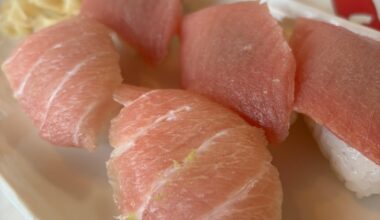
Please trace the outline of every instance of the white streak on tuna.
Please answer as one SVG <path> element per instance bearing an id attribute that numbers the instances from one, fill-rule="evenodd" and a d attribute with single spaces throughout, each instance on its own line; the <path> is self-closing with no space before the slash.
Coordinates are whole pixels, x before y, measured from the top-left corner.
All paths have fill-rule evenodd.
<path id="1" fill-rule="evenodd" d="M 23 93 L 26 85 L 35 69 L 42 63 L 43 63 L 45 55 L 50 51 L 63 47 L 64 44 L 72 41 L 76 41 L 81 38 L 86 36 L 95 35 L 95 33 L 91 33 L 89 34 L 85 34 L 77 38 L 70 38 L 62 42 L 55 44 L 51 47 L 46 50 L 42 53 L 37 61 L 30 67 L 28 72 L 25 75 L 19 87 L 15 92 L 14 95 L 16 98 L 20 97 Z M 16 53 L 16 54 L 6 61 L 3 65 L 4 66 L 13 61 L 16 56 L 22 51 L 23 47 L 24 46 L 21 46 Z"/>
<path id="2" fill-rule="evenodd" d="M 136 140 L 143 136 L 148 132 L 156 127 L 162 122 L 167 120 L 173 112 L 176 113 L 184 111 L 188 111 L 187 112 L 191 110 L 191 106 L 182 106 L 178 108 L 173 110 L 168 111 L 167 113 L 157 118 L 150 124 L 149 125 L 139 129 L 138 130 L 137 132 L 127 139 L 125 143 L 121 146 L 113 150 L 112 154 L 111 155 L 111 159 L 115 158 L 120 156 L 126 152 L 132 147 L 134 146 Z"/>
<path id="3" fill-rule="evenodd" d="M 97 58 L 102 55 L 106 54 L 105 51 L 104 53 L 96 54 L 90 56 L 85 59 L 81 62 L 77 64 L 71 69 L 67 72 L 58 85 L 54 90 L 48 100 L 45 109 L 46 107 L 46 110 L 44 118 L 40 127 L 42 129 L 45 123 L 49 112 L 53 101 L 54 101 L 58 94 L 63 88 L 66 83 L 74 76 L 86 65 L 91 61 Z"/>
<path id="4" fill-rule="evenodd" d="M 157 91 L 160 91 L 158 90 L 152 90 L 150 91 L 149 91 L 143 94 L 136 99 L 132 100 L 131 100 L 128 102 L 126 102 L 122 100 L 117 99 L 117 97 L 114 97 L 114 100 L 119 103 L 121 103 L 124 107 L 128 107 L 140 100 L 147 98 L 147 97 Z"/>
<path id="5" fill-rule="evenodd" d="M 95 102 L 91 104 L 86 108 L 86 110 L 79 120 L 75 128 L 73 138 L 74 143 L 79 146 L 80 145 L 79 141 L 80 133 L 82 126 L 82 125 L 87 117 L 89 117 L 89 116 L 95 108 L 97 106 L 98 102 Z"/>
<path id="6" fill-rule="evenodd" d="M 220 131 L 208 139 L 203 142 L 197 150 L 196 152 L 198 153 L 202 153 L 208 150 L 209 150 L 209 146 L 218 138 L 227 135 L 228 132 L 233 129 L 237 129 L 235 128 L 228 128 L 221 131 Z"/>
<path id="7" fill-rule="evenodd" d="M 148 194 L 144 196 L 145 199 L 143 203 L 140 207 L 137 212 L 137 219 L 142 219 L 143 214 L 152 199 L 153 195 L 157 192 L 167 183 L 170 178 L 174 176 L 174 174 L 178 172 L 179 168 L 171 166 L 163 171 L 163 177 L 162 179 L 157 181 L 152 185 L 151 189 Z M 195 156 L 208 150 L 209 150 L 209 146 L 213 144 L 215 140 L 227 134 L 231 129 L 236 129 L 234 128 L 228 128 L 218 132 L 212 136 L 205 140 L 200 145 L 195 152 Z M 184 161 L 181 167 L 185 167 L 187 164 L 193 162 L 190 160 L 186 160 L 184 157 Z"/>
<path id="8" fill-rule="evenodd" d="M 21 96 L 24 90 L 25 86 L 29 80 L 32 75 L 33 71 L 42 63 L 46 60 L 43 59 L 43 56 L 41 56 L 33 65 L 26 74 L 18 89 L 18 90 L 15 91 L 14 96 L 17 98 Z"/>
<path id="9" fill-rule="evenodd" d="M 199 219 L 205 219 L 203 220 L 212 219 L 222 219 L 223 213 L 225 213 L 227 209 L 228 210 L 232 210 L 232 206 L 238 202 L 248 197 L 249 193 L 256 185 L 268 172 L 270 170 L 271 164 L 266 164 L 265 168 L 256 176 L 252 177 L 252 178 L 247 180 L 240 188 L 229 195 L 227 199 L 217 206 L 212 209 L 209 213 L 201 218 Z"/>
<path id="10" fill-rule="evenodd" d="M 172 121 L 176 120 L 177 117 L 176 116 L 175 112 L 171 111 L 169 111 L 169 117 L 168 115 L 167 121 Z"/>

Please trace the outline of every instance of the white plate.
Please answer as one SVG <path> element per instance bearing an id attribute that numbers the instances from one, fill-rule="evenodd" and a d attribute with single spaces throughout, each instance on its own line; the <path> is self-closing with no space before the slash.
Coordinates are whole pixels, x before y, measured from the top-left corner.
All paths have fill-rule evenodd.
<path id="1" fill-rule="evenodd" d="M 39 138 L 31 123 L 23 113 L 11 95 L 9 87 L 2 73 L 0 79 L 0 189 L 2 193 L 0 197 L 6 196 L 18 210 L 19 215 L 26 219 L 46 219 L 97 220 L 110 219 L 117 214 L 112 198 L 111 189 L 107 181 L 105 164 L 111 149 L 106 145 L 91 153 L 76 149 L 54 147 Z M 298 120 L 291 129 L 291 133 L 287 141 L 279 146 L 271 146 L 274 157 L 274 164 L 279 168 L 284 190 L 283 220 L 327 220 L 331 219 L 358 220 L 380 220 L 380 196 L 360 200 L 344 188 L 343 184 L 337 179 L 330 169 L 328 163 L 322 156 L 317 146 L 302 120 Z M 290 1 L 272 0 L 271 5 L 271 10 L 278 18 L 283 16 L 293 18 L 301 16 L 312 17 L 350 27 L 351 30 L 379 39 L 380 33 L 366 28 L 357 26 L 302 5 Z M 195 9 L 216 2 L 232 2 L 230 1 L 218 1 L 184 0 L 187 9 Z M 13 47 L 11 42 L 0 39 L 0 62 L 9 53 L 9 49 Z M 141 72 L 150 72 L 142 77 L 136 77 L 148 81 L 157 77 L 151 75 L 152 69 L 147 67 L 133 66 Z M 165 66 L 161 68 L 162 72 L 172 65 L 168 62 Z M 129 54 L 140 62 L 133 52 Z M 10 219 L 1 213 L 0 218 Z M 12 219 L 19 219 L 15 215 Z M 165 87 L 173 85 L 169 83 Z M 166 79 L 161 81 L 167 83 Z"/>

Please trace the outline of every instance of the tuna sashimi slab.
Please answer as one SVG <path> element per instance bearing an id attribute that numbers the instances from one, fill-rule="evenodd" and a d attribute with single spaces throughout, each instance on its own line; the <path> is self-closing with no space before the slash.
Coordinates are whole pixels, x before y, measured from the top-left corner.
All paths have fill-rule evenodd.
<path id="1" fill-rule="evenodd" d="M 233 109 L 238 112 L 251 123 L 265 129 L 266 134 L 270 141 L 277 142 L 284 140 L 288 134 L 291 113 L 293 106 L 295 61 L 290 48 L 284 38 L 282 30 L 275 20 L 271 16 L 266 5 L 255 2 L 246 2 L 215 6 L 198 11 L 185 17 L 182 25 L 181 38 L 182 44 L 181 48 L 182 80 L 184 87 L 205 95 Z"/>
<path id="2" fill-rule="evenodd" d="M 111 112 L 115 110 L 112 98 L 113 91 L 122 81 L 118 64 L 119 56 L 110 38 L 108 29 L 101 24 L 94 21 L 82 18 L 74 18 L 43 30 L 32 35 L 22 43 L 2 66 L 16 97 L 25 111 L 30 117 L 39 130 L 41 136 L 54 144 L 66 146 L 81 147 L 91 149 L 96 146 L 97 138 L 101 129 Z"/>
<path id="3" fill-rule="evenodd" d="M 181 19 L 182 9 L 180 0 L 84 0 L 82 4 L 81 14 L 94 18 L 115 30 L 123 39 L 136 48 L 151 62 L 156 63 L 160 61 L 166 56 L 171 39 L 177 32 Z"/>
<path id="4" fill-rule="evenodd" d="M 297 22 L 291 42 L 297 61 L 295 108 L 298 112 L 306 114 L 319 124 L 323 125 L 345 142 L 352 146 L 376 163 L 380 165 L 380 42 L 355 34 L 343 28 L 317 21 L 300 18 Z"/>
<path id="5" fill-rule="evenodd" d="M 179 90 L 154 90 L 146 92 L 135 88 L 122 87 L 115 93 L 115 99 L 122 103 L 124 107 L 117 118 L 113 119 L 110 132 L 110 142 L 115 148 L 107 165 L 110 178 L 115 192 L 114 197 L 118 206 L 122 213 L 120 219 L 189 219 L 281 219 L 282 190 L 277 171 L 271 164 L 271 157 L 266 147 L 267 142 L 263 130 L 250 126 L 236 114 L 221 106 L 193 93 Z M 138 92 L 142 93 L 136 99 Z"/>

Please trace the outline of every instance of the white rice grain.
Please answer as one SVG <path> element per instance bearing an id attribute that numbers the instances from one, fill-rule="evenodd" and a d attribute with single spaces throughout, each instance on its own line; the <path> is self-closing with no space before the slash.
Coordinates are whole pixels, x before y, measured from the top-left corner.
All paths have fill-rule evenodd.
<path id="1" fill-rule="evenodd" d="M 313 133 L 314 137 L 318 143 L 321 150 L 325 157 L 329 160 L 332 167 L 339 177 L 345 182 L 345 186 L 350 190 L 356 193 L 359 198 L 373 195 L 380 194 L 380 165 L 378 165 L 366 157 L 354 148 L 340 139 L 325 127 L 316 123 L 310 119 L 306 119 L 307 122 Z"/>

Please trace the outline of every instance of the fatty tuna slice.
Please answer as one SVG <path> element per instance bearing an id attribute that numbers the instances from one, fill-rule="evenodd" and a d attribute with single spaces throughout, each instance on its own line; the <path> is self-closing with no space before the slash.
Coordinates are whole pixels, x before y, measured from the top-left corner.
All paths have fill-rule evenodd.
<path id="1" fill-rule="evenodd" d="M 118 62 L 119 56 L 110 38 L 108 29 L 95 21 L 77 17 L 42 30 L 28 37 L 14 52 L 2 67 L 18 101 L 37 127 L 41 136 L 54 144 L 58 145 L 93 149 L 97 143 L 97 139 L 101 129 L 110 115 L 118 107 L 113 103 L 112 96 L 113 91 L 122 81 Z"/>
<path id="2" fill-rule="evenodd" d="M 341 27 L 317 21 L 306 19 L 299 19 L 296 24 L 295 30 L 291 40 L 291 44 L 295 53 L 297 64 L 295 103 L 295 110 L 307 115 L 319 124 L 324 126 L 339 138 L 359 151 L 374 162 L 380 165 L 380 42 L 353 33 Z"/>
<path id="3" fill-rule="evenodd" d="M 110 132 L 110 141 L 115 148 L 107 165 L 109 174 L 114 190 L 114 197 L 119 208 L 122 213 L 121 219 L 133 218 L 140 219 L 281 219 L 282 190 L 277 171 L 271 164 L 271 156 L 266 148 L 267 144 L 263 130 L 250 126 L 236 114 L 221 106 L 193 93 L 179 90 L 152 90 L 141 94 L 138 98 L 128 101 L 120 97 L 133 97 L 132 93 L 136 94 L 134 88 L 131 92 L 125 87 L 118 90 L 115 95 L 116 100 L 122 100 L 124 107 L 117 118 L 113 119 Z"/>
<path id="4" fill-rule="evenodd" d="M 181 19 L 181 0 L 84 0 L 82 4 L 81 14 L 97 20 L 103 23 L 113 29 L 127 42 L 140 51 L 145 58 L 154 63 L 162 61 L 167 54 L 170 41 L 177 32 Z"/>
<path id="5" fill-rule="evenodd" d="M 255 2 L 243 2 L 232 4 L 213 6 L 186 16 L 182 25 L 181 42 L 182 83 L 184 87 L 207 96 L 236 111 L 254 125 L 263 127 L 270 142 L 279 142 L 287 138 L 293 104 L 295 61 L 291 51 L 285 39 L 281 28 L 270 14 L 266 5 Z"/>

